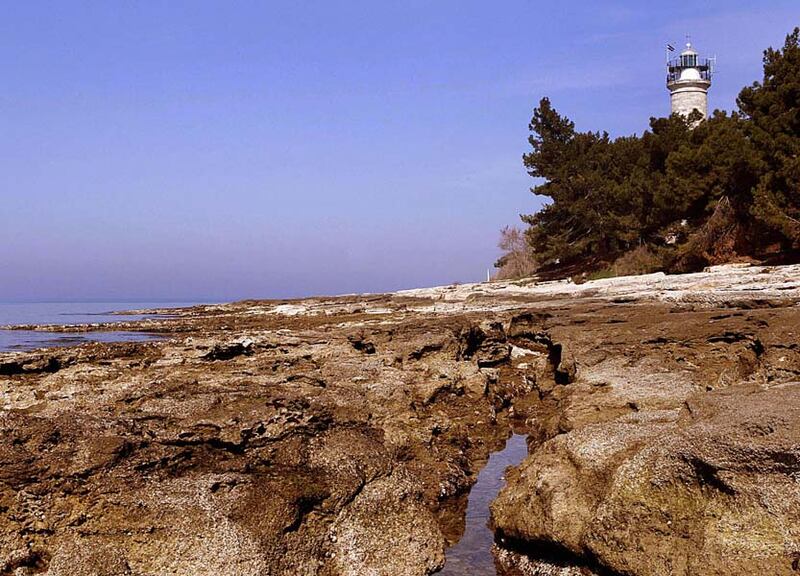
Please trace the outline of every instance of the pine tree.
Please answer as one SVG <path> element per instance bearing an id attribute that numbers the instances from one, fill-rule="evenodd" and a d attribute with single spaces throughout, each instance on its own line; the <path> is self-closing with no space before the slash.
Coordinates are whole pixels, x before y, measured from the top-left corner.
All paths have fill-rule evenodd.
<path id="1" fill-rule="evenodd" d="M 765 167 L 755 146 L 747 136 L 747 123 L 736 113 L 730 115 L 717 110 L 711 118 L 700 124 L 692 131 L 688 140 L 674 150 L 669 156 L 666 167 L 666 177 L 670 194 L 669 202 L 675 218 L 683 218 L 696 223 L 703 223 L 711 214 L 722 197 L 728 198 L 739 219 L 747 219 L 749 208 L 753 204 L 752 192 L 764 171 Z"/>
<path id="2" fill-rule="evenodd" d="M 800 29 L 796 28 L 787 38 L 781 50 L 768 49 L 764 53 L 764 79 L 741 91 L 738 98 L 739 108 L 749 121 L 748 126 L 749 137 L 760 152 L 768 167 L 755 188 L 752 214 L 769 229 L 780 235 L 784 245 L 800 249 Z"/>
<path id="3" fill-rule="evenodd" d="M 717 111 L 702 123 L 697 116 L 650 119 L 650 129 L 642 135 L 611 139 L 606 132 L 576 132 L 574 123 L 556 111 L 547 97 L 541 100 L 529 125 L 531 150 L 522 157 L 529 174 L 538 180 L 530 191 L 551 200 L 538 213 L 521 217 L 529 226 L 525 233 L 539 263 L 586 270 L 610 263 L 625 253 L 648 254 L 648 270 L 657 253 L 666 266 L 684 271 L 744 255 L 759 256 L 772 243 L 779 241 L 784 249 L 800 249 L 800 28 L 786 37 L 783 49 L 764 51 L 764 79 L 741 91 L 738 100 L 740 111 L 729 114 Z"/>

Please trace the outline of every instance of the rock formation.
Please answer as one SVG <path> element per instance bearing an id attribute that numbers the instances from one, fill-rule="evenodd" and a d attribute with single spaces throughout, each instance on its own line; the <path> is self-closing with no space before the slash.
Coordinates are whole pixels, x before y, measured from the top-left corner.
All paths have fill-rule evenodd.
<path id="1" fill-rule="evenodd" d="M 792 574 L 798 562 L 800 354 L 800 269 L 724 267 L 702 275 L 616 279 L 579 285 L 502 283 L 295 301 L 253 301 L 192 308 L 166 318 L 120 323 L 112 328 L 160 333 L 164 341 L 91 345 L 0 355 L 0 574 L 99 575 L 209 574 L 344 575 L 425 575 L 443 566 L 445 549 L 463 530 L 465 496 L 489 453 L 502 445 L 512 426 L 529 434 L 530 454 L 493 506 L 498 564 L 508 574 L 747 574 Z"/>

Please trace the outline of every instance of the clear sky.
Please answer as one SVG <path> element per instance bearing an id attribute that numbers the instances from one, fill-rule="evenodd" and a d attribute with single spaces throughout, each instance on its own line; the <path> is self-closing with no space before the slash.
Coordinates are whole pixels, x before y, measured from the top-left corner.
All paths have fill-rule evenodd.
<path id="1" fill-rule="evenodd" d="M 616 136 L 645 130 L 649 117 L 668 113 L 663 64 L 666 41 L 683 43 L 687 32 L 701 52 L 718 55 L 718 72 L 710 94 L 711 107 L 732 109 L 738 89 L 760 77 L 762 49 L 779 43 L 800 19 L 798 0 L 650 2 L 409 0 L 405 1 L 68 1 L 4 0 L 0 4 L 0 300 L 229 299 L 385 290 L 482 279 L 496 257 L 498 229 L 540 206 L 519 158 L 527 149 L 527 124 L 538 99 L 546 95 L 583 130 L 607 130 Z"/>

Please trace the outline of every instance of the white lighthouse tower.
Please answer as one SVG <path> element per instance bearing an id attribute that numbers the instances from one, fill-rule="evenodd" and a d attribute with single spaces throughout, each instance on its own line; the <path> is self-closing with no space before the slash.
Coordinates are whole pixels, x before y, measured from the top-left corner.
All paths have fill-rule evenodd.
<path id="1" fill-rule="evenodd" d="M 668 59 L 667 66 L 667 87 L 670 92 L 672 113 L 687 116 L 694 110 L 699 110 L 703 118 L 707 118 L 708 112 L 707 94 L 710 87 L 713 70 L 714 59 L 700 59 L 697 52 L 693 48 L 691 43 L 687 43 L 683 52 L 676 58 Z"/>

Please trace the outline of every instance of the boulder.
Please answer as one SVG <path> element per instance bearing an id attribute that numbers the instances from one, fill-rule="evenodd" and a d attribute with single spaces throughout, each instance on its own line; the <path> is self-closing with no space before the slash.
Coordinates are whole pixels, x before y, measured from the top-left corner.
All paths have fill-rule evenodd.
<path id="1" fill-rule="evenodd" d="M 502 535 L 527 542 L 546 542 L 585 558 L 591 558 L 615 573 L 638 576 L 794 574 L 800 547 L 800 384 L 793 383 L 766 389 L 745 385 L 690 397 L 683 410 L 634 413 L 606 423 L 588 425 L 545 442 L 509 479 L 507 486 L 492 506 L 493 522 Z"/>

